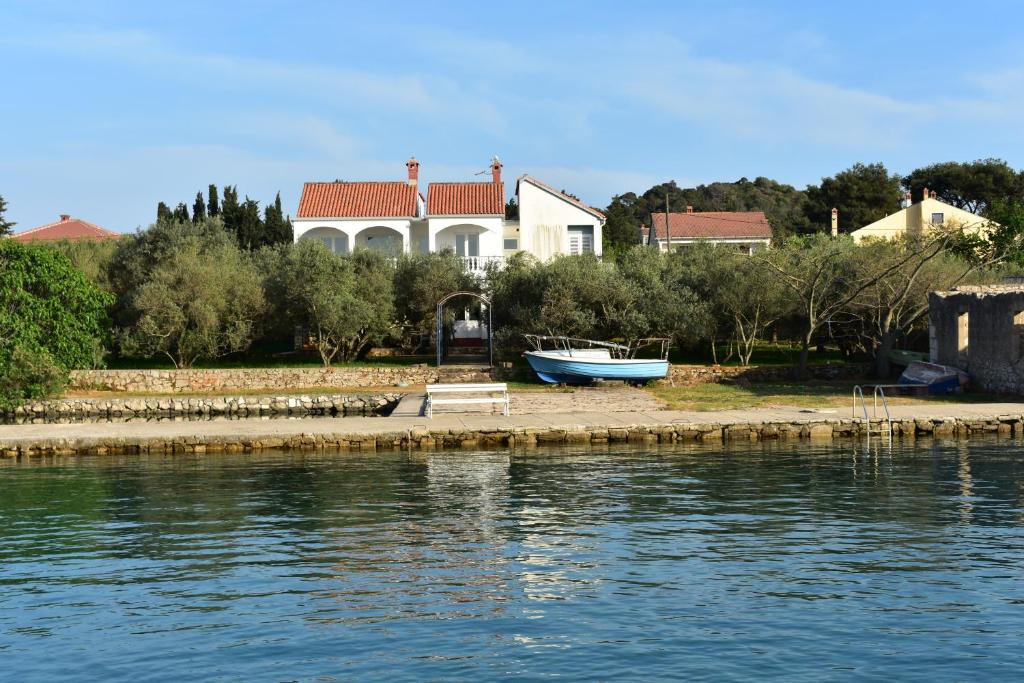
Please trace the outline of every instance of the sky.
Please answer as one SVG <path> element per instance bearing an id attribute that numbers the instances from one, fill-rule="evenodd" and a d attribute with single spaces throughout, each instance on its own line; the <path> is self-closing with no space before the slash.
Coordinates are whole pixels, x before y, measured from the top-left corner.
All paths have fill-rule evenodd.
<path id="1" fill-rule="evenodd" d="M 190 203 L 210 183 L 237 185 L 241 194 L 266 202 L 280 192 L 287 213 L 295 214 L 303 182 L 315 180 L 402 180 L 411 154 L 421 162 L 421 181 L 481 181 L 493 154 L 502 158 L 509 193 L 515 177 L 527 172 L 603 208 L 613 196 L 671 179 L 683 186 L 764 176 L 802 187 L 854 164 L 880 161 L 897 173 L 938 161 L 997 157 L 1024 168 L 1024 3 L 1012 2 L 633 2 L 308 2 L 62 2 L 3 0 L 0 6 L 0 188 L 17 231 L 48 223 L 64 212 L 122 232 L 152 223 L 157 201 Z"/>

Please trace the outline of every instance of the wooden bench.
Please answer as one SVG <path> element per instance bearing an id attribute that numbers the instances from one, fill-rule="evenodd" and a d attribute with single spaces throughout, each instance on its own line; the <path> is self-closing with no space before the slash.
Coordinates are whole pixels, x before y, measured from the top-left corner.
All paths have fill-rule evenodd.
<path id="1" fill-rule="evenodd" d="M 503 415 L 509 416 L 509 397 L 506 383 L 482 383 L 478 384 L 426 384 L 426 417 L 432 418 L 434 405 L 476 404 L 503 404 Z M 476 394 L 472 396 L 450 396 L 454 394 Z M 479 394 L 488 394 L 483 397 Z M 500 392 L 500 396 L 494 396 Z"/>

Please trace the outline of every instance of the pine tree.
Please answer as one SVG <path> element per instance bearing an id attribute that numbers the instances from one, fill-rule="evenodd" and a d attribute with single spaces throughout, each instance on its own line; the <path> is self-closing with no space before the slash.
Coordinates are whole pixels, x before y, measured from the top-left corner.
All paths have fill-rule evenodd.
<path id="1" fill-rule="evenodd" d="M 218 189 L 216 185 L 211 183 L 208 187 L 208 212 L 209 216 L 214 217 L 220 214 L 220 209 L 218 193 Z"/>
<path id="2" fill-rule="evenodd" d="M 4 236 L 12 234 L 13 230 L 12 230 L 16 223 L 5 219 L 4 214 L 7 209 L 7 203 L 1 195 L 0 197 L 0 236 Z"/>
<path id="3" fill-rule="evenodd" d="M 179 203 L 173 212 L 173 216 L 174 220 L 181 222 L 187 222 L 190 220 L 188 206 L 184 203 Z"/>
<path id="4" fill-rule="evenodd" d="M 198 223 L 202 221 L 206 218 L 206 205 L 203 196 L 201 192 L 197 192 L 195 201 L 193 207 L 193 214 L 192 219 L 194 223 Z"/>
<path id="5" fill-rule="evenodd" d="M 157 212 L 157 220 L 158 222 L 171 220 L 173 218 L 173 214 L 167 205 L 162 201 L 158 203 Z"/>

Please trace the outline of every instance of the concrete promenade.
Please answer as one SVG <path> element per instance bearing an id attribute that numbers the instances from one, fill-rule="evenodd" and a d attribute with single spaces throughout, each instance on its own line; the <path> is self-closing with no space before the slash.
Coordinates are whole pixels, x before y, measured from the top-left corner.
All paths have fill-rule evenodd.
<path id="1" fill-rule="evenodd" d="M 505 446 L 569 443 L 605 443 L 609 441 L 688 441 L 755 440 L 778 438 L 839 438 L 856 436 L 867 431 L 863 420 L 852 419 L 849 409 L 811 413 L 785 408 L 700 412 L 690 411 L 584 412 L 509 415 L 443 414 L 434 417 L 354 418 L 321 418 L 61 424 L 0 425 L 0 454 L 11 457 L 39 454 L 193 452 L 236 452 L 274 448 L 291 449 L 343 448 L 425 448 Z M 894 436 L 908 438 L 926 435 L 951 436 L 991 433 L 1006 436 L 1024 436 L 1024 403 L 965 404 L 939 403 L 891 407 Z M 872 421 L 872 428 L 877 434 L 878 422 Z"/>

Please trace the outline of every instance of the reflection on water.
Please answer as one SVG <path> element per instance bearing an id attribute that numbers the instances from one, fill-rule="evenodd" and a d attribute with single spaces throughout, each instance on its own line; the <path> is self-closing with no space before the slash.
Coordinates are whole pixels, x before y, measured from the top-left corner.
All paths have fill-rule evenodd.
<path id="1" fill-rule="evenodd" d="M 788 443 L 729 448 L 665 447 L 570 451 L 90 458 L 2 463 L 0 474 L 0 661 L 9 680 L 144 679 L 314 680 L 478 678 L 760 678 L 819 680 L 823 678 L 984 679 L 1013 677 L 1023 664 L 1019 644 L 1024 632 L 1022 501 L 1024 474 L 1016 445 L 965 443 L 913 445 L 887 452 Z"/>

